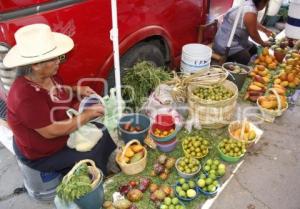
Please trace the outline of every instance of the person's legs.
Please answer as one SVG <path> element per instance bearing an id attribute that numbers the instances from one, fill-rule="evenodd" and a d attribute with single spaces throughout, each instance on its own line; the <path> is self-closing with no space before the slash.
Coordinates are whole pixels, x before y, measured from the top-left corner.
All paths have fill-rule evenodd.
<path id="1" fill-rule="evenodd" d="M 248 50 L 245 49 L 241 51 L 228 57 L 226 61 L 229 62 L 235 62 L 246 65 L 249 63 L 251 56 L 251 55 Z"/>
<path id="2" fill-rule="evenodd" d="M 248 50 L 252 58 L 253 55 L 257 54 L 257 47 L 254 43 L 251 48 Z"/>
<path id="3" fill-rule="evenodd" d="M 89 159 L 94 160 L 96 164 L 102 171 L 107 176 L 107 167 L 108 159 L 111 154 L 116 147 L 116 146 L 108 132 L 107 129 L 103 130 L 103 136 L 91 151 L 85 152 L 79 152 L 73 149 L 68 148 L 67 146 L 62 150 L 54 154 L 54 155 L 37 160 L 27 162 L 26 164 L 34 169 L 46 172 L 53 171 L 62 172 L 60 173 L 65 173 L 73 167 L 75 163 L 81 160 L 85 159 Z"/>

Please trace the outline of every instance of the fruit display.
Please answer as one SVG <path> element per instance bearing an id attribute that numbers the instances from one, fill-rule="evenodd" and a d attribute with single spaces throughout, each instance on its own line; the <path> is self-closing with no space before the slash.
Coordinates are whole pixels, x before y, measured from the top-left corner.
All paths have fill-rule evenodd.
<path id="1" fill-rule="evenodd" d="M 246 147 L 244 142 L 239 141 L 232 139 L 224 139 L 219 143 L 218 147 L 219 149 L 224 155 L 232 157 L 240 157 L 244 155 L 246 151 Z"/>
<path id="2" fill-rule="evenodd" d="M 150 199 L 158 208 L 161 205 L 165 198 L 170 197 L 174 197 L 174 192 L 172 188 L 170 186 L 166 185 L 160 185 L 160 186 L 156 184 L 151 184 L 150 187 Z"/>
<path id="3" fill-rule="evenodd" d="M 205 139 L 198 135 L 199 136 L 191 136 L 187 135 L 185 136 L 184 137 L 182 143 L 183 150 L 186 156 L 190 156 L 196 158 L 202 158 L 207 155 L 209 150 L 208 151 L 209 144 L 208 140 Z"/>
<path id="4" fill-rule="evenodd" d="M 261 65 L 256 65 L 249 75 L 252 77 L 252 80 L 249 86 L 245 95 L 245 99 L 247 99 L 251 101 L 256 102 L 259 96 L 262 96 L 266 91 L 268 84 L 270 81 L 271 75 L 268 69 L 265 67 Z"/>
<path id="5" fill-rule="evenodd" d="M 243 74 L 248 73 L 247 69 L 246 69 L 240 65 L 239 64 L 231 63 L 233 64 L 224 65 L 225 68 L 229 71 L 231 72 L 229 73 Z"/>
<path id="6" fill-rule="evenodd" d="M 169 157 L 167 155 L 163 154 L 161 154 L 157 159 L 155 164 L 153 165 L 153 169 L 151 173 L 151 176 L 160 176 L 158 177 L 162 180 L 166 180 L 169 176 L 170 170 L 174 167 L 176 160 L 175 158 Z"/>
<path id="7" fill-rule="evenodd" d="M 243 139 L 242 137 L 243 123 L 237 121 L 235 122 L 230 124 L 228 128 L 229 133 L 233 139 L 240 140 L 245 142 L 252 141 L 256 138 L 256 133 L 252 125 L 248 122 L 244 122 L 244 130 Z"/>
<path id="8" fill-rule="evenodd" d="M 201 166 L 199 160 L 196 159 L 189 156 L 185 157 L 183 157 L 178 159 L 176 163 L 176 168 L 180 171 L 185 174 L 193 174 L 200 170 Z"/>
<path id="9" fill-rule="evenodd" d="M 224 100 L 231 98 L 234 94 L 233 92 L 227 89 L 222 85 L 214 85 L 212 86 L 207 88 L 201 87 L 196 88 L 193 92 L 193 94 L 197 96 L 199 98 L 205 100 L 219 101 Z"/>
<path id="10" fill-rule="evenodd" d="M 257 65 L 262 65 L 269 69 L 270 70 L 275 70 L 277 68 L 278 62 L 274 56 L 269 53 L 269 48 L 265 47 L 266 48 L 263 48 L 262 52 L 256 59 L 254 63 Z"/>
<path id="11" fill-rule="evenodd" d="M 266 109 L 273 110 L 277 110 L 278 108 L 278 101 L 276 96 L 272 94 L 271 94 L 267 96 L 263 96 L 258 99 L 258 102 L 260 106 Z M 281 108 L 284 109 L 287 107 L 287 100 L 286 96 L 279 95 L 281 104 Z"/>
<path id="12" fill-rule="evenodd" d="M 225 176 L 226 168 L 225 164 L 221 163 L 220 162 L 219 160 L 215 159 L 208 159 L 205 163 L 203 168 L 204 172 L 208 175 L 213 179 L 215 179 L 223 176 L 224 174 Z"/>
<path id="13" fill-rule="evenodd" d="M 184 205 L 182 205 L 177 197 L 172 197 L 174 198 L 168 197 L 166 197 L 163 202 L 160 206 L 160 209 L 183 209 L 185 208 Z"/>
<path id="14" fill-rule="evenodd" d="M 128 149 L 121 151 L 124 152 L 124 156 L 123 157 L 121 153 L 119 154 L 118 155 L 118 161 L 123 163 L 127 163 L 130 164 L 135 163 L 139 161 L 144 158 L 145 154 L 145 148 L 141 145 L 136 143 L 131 145 L 127 148 Z M 124 147 L 123 149 L 125 149 Z"/>
<path id="15" fill-rule="evenodd" d="M 187 180 L 183 178 L 181 178 L 177 181 L 175 189 L 175 195 L 180 199 L 185 201 L 195 199 L 197 196 L 196 182 L 193 180 Z"/>
<path id="16" fill-rule="evenodd" d="M 176 130 L 172 128 L 173 129 L 162 131 L 164 130 L 161 130 L 157 128 L 154 130 L 154 135 L 157 137 L 165 137 L 170 135 Z"/>
<path id="17" fill-rule="evenodd" d="M 201 193 L 205 194 L 206 195 L 212 195 L 216 194 L 218 189 L 220 185 L 218 181 L 210 175 L 206 175 L 202 173 L 197 181 L 197 185 L 199 188 Z"/>
<path id="18" fill-rule="evenodd" d="M 137 125 L 133 125 L 132 123 L 128 122 L 126 123 L 122 126 L 123 129 L 129 132 L 138 132 L 142 131 L 142 130 L 141 126 Z"/>

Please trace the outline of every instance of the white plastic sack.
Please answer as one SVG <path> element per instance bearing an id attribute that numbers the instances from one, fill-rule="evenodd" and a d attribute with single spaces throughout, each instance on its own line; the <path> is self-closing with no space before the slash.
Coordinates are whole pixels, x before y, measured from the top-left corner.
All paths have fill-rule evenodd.
<path id="1" fill-rule="evenodd" d="M 91 123 L 87 123 L 79 128 L 77 130 L 70 134 L 67 142 L 67 146 L 72 149 L 76 149 L 77 151 L 82 152 L 90 151 L 98 142 L 103 135 L 102 131 L 96 126 L 95 125 Z M 77 111 L 73 109 L 69 109 L 68 111 L 67 109 L 67 115 L 71 118 L 80 114 Z"/>

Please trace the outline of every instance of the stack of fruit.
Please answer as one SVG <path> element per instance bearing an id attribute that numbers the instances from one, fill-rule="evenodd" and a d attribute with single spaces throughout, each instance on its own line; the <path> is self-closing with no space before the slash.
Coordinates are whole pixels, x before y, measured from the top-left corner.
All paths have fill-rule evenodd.
<path id="1" fill-rule="evenodd" d="M 201 167 L 199 160 L 196 159 L 188 156 L 180 158 L 177 160 L 175 165 L 179 175 L 184 178 L 191 178 L 197 174 L 200 171 Z"/>
<path id="2" fill-rule="evenodd" d="M 168 197 L 166 197 L 163 202 L 164 203 L 160 205 L 160 209 L 185 209 L 184 205 L 180 203 L 179 199 L 176 197 L 172 198 Z"/>
<path id="3" fill-rule="evenodd" d="M 217 101 L 226 100 L 230 98 L 234 95 L 233 92 L 225 88 L 224 86 L 220 85 L 214 85 L 212 86 L 207 88 L 201 87 L 196 88 L 193 92 L 193 94 L 197 96 L 199 98 L 204 100 L 208 100 Z"/>
<path id="4" fill-rule="evenodd" d="M 200 192 L 205 195 L 207 196 L 211 196 L 216 194 L 220 185 L 218 181 L 215 179 L 213 179 L 209 174 L 208 176 L 202 173 L 199 177 L 199 178 L 197 182 L 198 187 Z"/>
<path id="5" fill-rule="evenodd" d="M 266 67 L 270 70 L 275 70 L 277 68 L 278 62 L 274 56 L 269 53 L 269 48 L 263 48 L 262 53 L 256 58 L 255 63 L 257 65 L 262 65 Z"/>
<path id="6" fill-rule="evenodd" d="M 154 201 L 155 206 L 159 207 L 161 205 L 165 198 L 169 197 L 172 198 L 175 196 L 173 189 L 169 186 L 164 184 L 165 185 L 159 185 L 152 183 L 149 188 L 150 188 L 150 199 L 153 203 Z"/>
<path id="7" fill-rule="evenodd" d="M 196 198 L 198 194 L 197 195 L 196 182 L 193 180 L 188 180 L 188 181 L 183 178 L 181 178 L 177 181 L 175 189 L 175 195 L 180 199 L 184 201 L 188 201 L 192 200 Z"/>
<path id="8" fill-rule="evenodd" d="M 226 170 L 226 166 L 224 164 L 220 163 L 220 161 L 216 159 L 208 159 L 204 165 L 204 171 L 206 175 L 208 175 L 213 179 L 219 178 L 223 176 L 225 174 Z"/>
<path id="9" fill-rule="evenodd" d="M 268 69 L 261 65 L 258 65 L 254 67 L 253 71 L 251 71 L 249 75 L 252 77 L 252 80 L 247 90 L 245 97 L 245 99 L 249 99 L 251 101 L 256 102 L 259 96 L 262 96 L 266 91 L 268 84 L 270 81 L 271 74 L 270 73 Z"/>
<path id="10" fill-rule="evenodd" d="M 263 108 L 270 110 L 277 110 L 279 107 L 278 99 L 277 98 L 274 94 L 271 94 L 267 96 L 261 96 L 258 100 L 258 104 Z M 281 109 L 283 109 L 287 108 L 287 100 L 286 96 L 279 95 L 280 99 L 279 101 L 281 105 Z"/>
<path id="11" fill-rule="evenodd" d="M 221 158 L 225 161 L 227 162 L 234 163 L 240 160 L 244 155 L 246 151 L 246 147 L 244 142 L 239 141 L 232 139 L 224 139 L 219 143 L 218 148 L 218 150 Z"/>
<path id="12" fill-rule="evenodd" d="M 194 136 L 191 136 L 188 135 L 184 136 L 182 143 L 183 150 L 186 156 L 190 156 L 199 159 L 205 157 L 208 153 L 208 148 L 209 144 L 208 140 L 205 139 L 198 135 Z"/>
<path id="13" fill-rule="evenodd" d="M 135 163 L 139 161 L 144 157 L 145 153 L 145 149 L 142 145 L 138 144 L 132 144 L 134 145 L 130 145 L 126 150 L 123 150 L 124 154 L 125 155 L 119 154 L 118 155 L 118 161 L 123 163 L 127 163 L 130 164 Z"/>
<path id="14" fill-rule="evenodd" d="M 169 176 L 169 174 L 172 168 L 175 164 L 176 160 L 175 158 L 169 157 L 164 154 L 161 154 L 157 159 L 154 165 L 153 164 L 153 169 L 151 172 L 151 176 L 160 176 L 158 177 L 162 180 L 166 180 Z"/>
<path id="15" fill-rule="evenodd" d="M 248 73 L 248 69 L 245 69 L 242 65 L 235 63 L 228 63 L 230 64 L 225 65 L 227 64 L 222 65 L 226 68 L 226 70 L 230 71 L 230 73 L 240 74 L 244 74 Z"/>
<path id="16" fill-rule="evenodd" d="M 243 141 L 246 143 L 250 143 L 254 141 L 256 137 L 256 133 L 254 129 L 254 126 L 248 122 L 241 123 L 240 121 L 235 121 L 231 123 L 228 128 L 228 131 L 231 137 L 232 138 L 236 140 Z M 244 125 L 244 133 L 242 137 L 243 123 Z"/>

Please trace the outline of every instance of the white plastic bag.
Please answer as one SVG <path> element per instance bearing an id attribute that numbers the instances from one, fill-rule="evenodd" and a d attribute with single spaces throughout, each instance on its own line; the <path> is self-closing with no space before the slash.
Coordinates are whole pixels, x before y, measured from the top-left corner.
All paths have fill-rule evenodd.
<path id="1" fill-rule="evenodd" d="M 98 142 L 103 135 L 102 131 L 96 126 L 95 125 L 91 123 L 87 123 L 79 128 L 77 130 L 70 134 L 67 142 L 67 146 L 72 149 L 75 149 L 80 152 L 86 152 L 91 150 Z M 69 109 L 68 111 L 67 109 L 67 115 L 71 118 L 80 114 L 77 111 L 73 109 Z"/>

